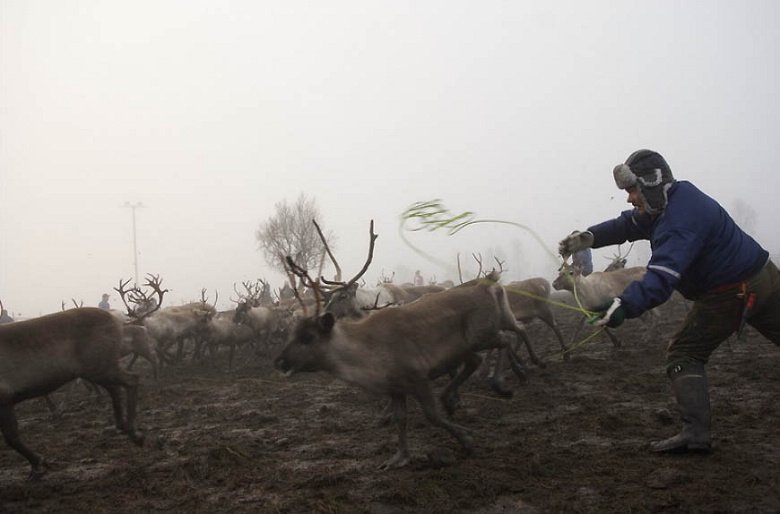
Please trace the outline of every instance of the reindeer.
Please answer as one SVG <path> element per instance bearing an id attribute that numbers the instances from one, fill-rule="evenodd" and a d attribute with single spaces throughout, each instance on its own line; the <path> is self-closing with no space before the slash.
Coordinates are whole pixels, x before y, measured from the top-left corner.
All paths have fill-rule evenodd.
<path id="1" fill-rule="evenodd" d="M 240 293 L 234 283 L 234 291 L 238 296 L 238 300 L 233 300 L 237 305 L 232 320 L 235 324 L 249 328 L 254 335 L 253 339 L 268 347 L 275 341 L 284 340 L 291 321 L 292 311 L 285 305 L 262 305 L 261 296 L 261 291 L 267 290 L 267 287 L 260 288 L 244 282 L 245 293 Z M 267 283 L 261 281 L 266 287 Z M 255 350 L 260 351 L 259 347 Z"/>
<path id="2" fill-rule="evenodd" d="M 410 459 L 406 438 L 406 398 L 410 395 L 417 400 L 429 422 L 449 432 L 468 453 L 472 450 L 472 441 L 463 428 L 441 416 L 438 412 L 432 388 L 432 380 L 463 364 L 458 374 L 446 387 L 439 398 L 448 412 L 454 411 L 457 400 L 457 388 L 479 367 L 481 360 L 478 352 L 507 345 L 502 331 L 522 332 L 523 328 L 517 322 L 511 312 L 505 291 L 494 281 L 484 279 L 472 284 L 425 296 L 414 302 L 394 308 L 378 310 L 371 315 L 356 321 L 336 318 L 331 311 L 298 320 L 287 344 L 275 361 L 275 367 L 289 375 L 299 372 L 326 371 L 345 381 L 359 386 L 370 392 L 389 396 L 398 428 L 398 449 L 395 455 L 381 465 L 380 470 L 407 465 Z M 319 284 L 308 281 L 316 289 Z M 520 362 L 512 361 L 519 369 Z"/>
<path id="3" fill-rule="evenodd" d="M 556 322 L 548 301 L 550 294 L 550 284 L 545 278 L 537 277 L 519 281 L 514 281 L 504 286 L 507 292 L 511 309 L 517 320 L 525 324 L 529 323 L 535 319 L 539 319 L 552 329 L 561 347 L 564 358 L 568 357 L 567 348 L 564 342 L 562 334 Z"/>
<path id="4" fill-rule="evenodd" d="M 234 322 L 235 311 L 227 311 L 223 313 L 218 313 L 209 321 L 206 342 L 213 362 L 215 359 L 216 347 L 221 346 L 227 346 L 229 350 L 228 361 L 228 370 L 232 372 L 235 352 L 236 348 L 246 343 L 252 343 L 257 339 L 257 335 L 252 327 Z"/>
<path id="5" fill-rule="evenodd" d="M 594 272 L 587 276 L 582 276 L 577 268 L 564 262 L 561 267 L 558 275 L 552 285 L 557 290 L 567 290 L 573 293 L 582 308 L 589 310 L 596 309 L 611 302 L 613 298 L 617 296 L 632 282 L 641 280 L 646 272 L 646 267 L 630 267 L 607 272 Z M 610 330 L 605 328 L 606 333 L 616 348 L 621 347 L 621 342 Z M 580 323 L 580 328 L 584 322 L 584 317 Z M 575 331 L 575 337 L 580 330 Z"/>
<path id="6" fill-rule="evenodd" d="M 554 332 L 559 341 L 564 359 L 568 359 L 567 348 L 547 301 L 550 293 L 550 284 L 544 278 L 533 278 L 522 281 L 516 281 L 504 286 L 508 296 L 510 307 L 518 322 L 523 326 L 537 318 L 545 322 Z M 501 353 L 494 350 L 490 353 L 498 353 L 498 358 L 496 362 L 491 385 L 494 390 L 503 396 L 511 396 L 511 392 L 502 387 L 502 376 L 504 369 L 503 359 Z M 504 262 L 494 256 L 498 269 L 494 268 L 489 272 L 483 272 L 482 255 L 471 253 L 478 265 L 477 278 L 494 276 L 498 277 L 505 271 L 503 267 Z M 544 369 L 545 365 L 536 355 L 527 334 L 524 330 L 517 334 L 524 344 L 533 363 Z M 462 282 L 462 274 L 458 255 L 458 264 L 459 276 Z M 505 351 L 512 351 L 510 344 Z M 472 284 L 473 280 L 464 284 Z"/>
<path id="7" fill-rule="evenodd" d="M 347 282 L 341 282 L 322 280 L 327 285 L 333 285 L 338 286 L 326 293 L 329 298 L 325 304 L 325 310 L 333 314 L 336 319 L 360 319 L 364 317 L 370 312 L 392 306 L 402 305 L 424 297 L 423 292 L 434 292 L 438 294 L 446 290 L 438 286 L 419 286 L 408 289 L 404 292 L 390 284 L 386 284 L 375 292 L 368 293 L 357 287 L 357 282 L 367 270 L 372 260 L 376 240 L 378 236 L 373 231 L 373 220 L 370 225 L 368 257 L 361 270 L 351 279 Z M 478 261 L 480 268 L 475 279 L 457 287 L 462 287 L 472 285 L 483 280 L 497 282 L 502 271 L 494 271 L 483 275 L 481 261 L 475 256 Z M 505 386 L 503 374 L 495 372 L 490 383 L 492 389 L 502 396 L 511 396 L 512 392 Z M 520 324 L 518 333 L 520 338 L 525 342 L 532 360 L 536 365 L 543 365 L 533 352 L 523 327 Z M 519 365 L 513 365 L 513 369 L 520 380 L 526 380 L 525 371 L 521 372 Z M 496 366 L 503 370 L 504 352 L 500 352 Z M 518 361 L 519 357 L 512 352 L 510 363 Z M 451 371 L 451 377 L 457 376 L 457 371 L 454 367 Z M 333 260 L 333 253 L 328 252 Z M 507 346 L 507 351 L 513 350 Z M 323 243 L 327 245 L 323 238 Z"/>
<path id="8" fill-rule="evenodd" d="M 216 312 L 214 306 L 208 304 L 204 288 L 201 292 L 201 300 L 182 305 L 163 308 L 152 298 L 147 298 L 136 291 L 127 296 L 128 292 L 123 289 L 124 284 L 120 283 L 120 287 L 115 289 L 120 295 L 131 317 L 142 319 L 141 323 L 147 330 L 150 337 L 156 342 L 155 349 L 160 365 L 178 362 L 182 359 L 184 341 L 189 338 L 201 339 L 205 335 L 209 321 Z M 175 343 L 177 347 L 176 358 L 169 356 L 168 351 Z M 128 301 L 137 304 L 136 308 L 129 307 Z"/>
<path id="9" fill-rule="evenodd" d="M 390 283 L 385 283 L 378 288 L 387 290 L 388 294 L 388 298 L 392 304 L 400 305 L 414 301 L 426 294 L 437 293 L 445 290 L 447 288 L 436 285 L 424 285 L 420 286 L 406 285 L 397 286 Z"/>
<path id="10" fill-rule="evenodd" d="M 606 272 L 614 271 L 616 270 L 625 268 L 627 262 L 627 258 L 633 248 L 634 244 L 633 241 L 625 255 L 623 255 L 619 244 L 618 247 L 618 253 L 613 255 L 612 259 L 610 257 L 610 262 L 604 270 Z"/>
<path id="11" fill-rule="evenodd" d="M 134 324 L 140 321 L 136 318 L 131 318 L 120 311 L 114 310 L 106 310 L 119 321 L 122 327 L 122 335 L 119 347 L 119 356 L 120 360 L 128 355 L 133 354 L 132 359 L 125 369 L 130 372 L 138 356 L 144 357 L 151 365 L 154 379 L 158 377 L 157 357 L 152 349 L 153 344 L 144 327 Z M 61 417 L 66 403 L 63 399 L 58 406 L 48 394 L 43 396 L 49 410 L 54 418 Z M 101 396 L 101 391 L 96 384 L 85 379 L 77 378 L 72 385 L 81 384 L 98 398 Z M 149 275 L 146 285 L 150 285 L 158 291 L 161 299 L 165 291 L 159 290 L 160 278 Z M 71 300 L 75 309 L 83 309 L 83 301 L 78 302 L 72 298 Z M 134 293 L 145 296 L 147 294 L 134 286 Z M 65 311 L 66 302 L 62 301 L 61 309 Z M 68 397 L 73 391 L 72 386 L 67 392 Z M 123 284 L 129 284 L 129 280 Z M 124 281 L 120 280 L 120 285 Z"/>
<path id="12" fill-rule="evenodd" d="M 39 479 L 47 470 L 46 460 L 21 442 L 14 407 L 18 402 L 48 394 L 74 379 L 83 378 L 104 387 L 111 396 L 116 427 L 140 446 L 144 439 L 136 428 L 136 409 L 138 377 L 122 369 L 119 363 L 123 324 L 108 312 L 98 308 L 87 307 L 68 310 L 33 319 L 0 326 L 0 428 L 8 445 L 27 459 L 31 466 L 30 478 Z M 126 395 L 126 404 L 123 408 L 122 389 Z"/>

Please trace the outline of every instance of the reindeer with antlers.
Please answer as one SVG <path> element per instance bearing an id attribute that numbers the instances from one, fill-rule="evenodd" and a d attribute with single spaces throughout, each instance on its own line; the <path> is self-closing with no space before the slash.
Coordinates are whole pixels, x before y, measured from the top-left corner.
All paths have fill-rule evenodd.
<path id="1" fill-rule="evenodd" d="M 284 340 L 291 321 L 292 311 L 285 306 L 268 305 L 263 299 L 266 291 L 270 291 L 270 287 L 266 281 L 259 279 L 254 285 L 247 281 L 242 283 L 246 293 L 239 292 L 234 285 L 234 290 L 238 296 L 238 300 L 232 300 L 237 304 L 233 318 L 233 323 L 249 328 L 254 335 L 253 339 L 259 342 L 262 347 L 268 348 L 276 341 Z M 261 347 L 256 347 L 256 351 L 261 352 Z"/>
<path id="2" fill-rule="evenodd" d="M 358 320 L 337 319 L 331 311 L 320 315 L 319 307 L 312 316 L 297 321 L 286 346 L 275 361 L 276 368 L 288 374 L 299 372 L 326 371 L 347 382 L 355 384 L 371 392 L 390 397 L 398 430 L 398 451 L 380 467 L 384 469 L 406 465 L 410 459 L 406 438 L 407 396 L 417 399 L 428 421 L 449 432 L 467 452 L 472 450 L 472 442 L 464 428 L 444 418 L 438 411 L 432 388 L 432 380 L 456 368 L 460 370 L 439 397 L 448 412 L 453 412 L 457 402 L 457 389 L 481 364 L 479 352 L 496 347 L 503 348 L 507 343 L 502 331 L 522 332 L 510 309 L 505 291 L 490 277 L 466 285 L 423 297 L 416 301 L 399 307 L 378 310 L 371 315 Z M 319 280 L 315 282 L 288 257 L 288 265 L 316 294 L 320 294 Z M 376 237 L 372 220 L 370 232 L 371 243 L 364 271 L 370 263 Z M 512 361 L 519 374 L 524 374 L 520 362 Z"/>
<path id="3" fill-rule="evenodd" d="M 131 318 L 141 318 L 140 322 L 147 330 L 151 338 L 156 342 L 155 347 L 160 365 L 164 364 L 171 365 L 182 360 L 184 352 L 184 345 L 186 340 L 191 339 L 198 340 L 206 336 L 208 329 L 208 322 L 216 313 L 215 307 L 209 304 L 205 293 L 205 289 L 201 290 L 201 300 L 178 306 L 173 306 L 162 308 L 156 298 L 136 289 L 127 291 L 123 289 L 128 283 L 120 283 L 120 287 L 116 289 L 123 301 Z M 175 357 L 170 355 L 169 351 L 176 344 L 177 349 Z M 136 306 L 131 308 L 130 303 Z"/>

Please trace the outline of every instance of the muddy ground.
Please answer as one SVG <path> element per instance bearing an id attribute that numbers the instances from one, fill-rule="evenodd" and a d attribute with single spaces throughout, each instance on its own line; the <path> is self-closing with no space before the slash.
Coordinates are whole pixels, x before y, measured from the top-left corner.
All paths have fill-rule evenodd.
<path id="1" fill-rule="evenodd" d="M 679 299 L 649 338 L 643 342 L 644 324 L 632 320 L 619 331 L 625 347 L 614 351 L 606 338 L 599 338 L 575 351 L 568 363 L 561 360 L 551 331 L 537 322 L 528 327 L 538 353 L 545 356 L 546 369 L 530 366 L 530 380 L 524 384 L 509 380 L 516 392 L 511 400 L 493 396 L 484 379 L 472 378 L 464 387 L 463 406 L 453 418 L 473 431 L 477 451 L 471 456 L 464 455 L 446 433 L 427 424 L 417 406 L 411 403 L 409 429 L 413 461 L 407 468 L 385 471 L 375 469 L 395 452 L 395 426 L 379 424 L 381 401 L 323 374 L 304 374 L 285 379 L 272 372 L 271 357 L 245 354 L 232 373 L 221 359 L 216 370 L 207 363 L 186 362 L 154 383 L 145 367 L 136 367 L 144 379 L 138 418 L 147 435 L 143 449 L 133 445 L 112 427 L 109 400 L 96 401 L 86 390 L 73 391 L 61 420 L 52 420 L 42 400 L 31 400 L 18 406 L 21 433 L 27 442 L 52 462 L 50 472 L 39 482 L 27 482 L 28 463 L 16 453 L 0 444 L 0 512 L 486 512 L 780 512 L 780 349 L 750 330 L 745 341 L 724 343 L 708 365 L 713 409 L 714 452 L 706 456 L 659 456 L 647 452 L 647 441 L 676 434 L 679 424 L 663 368 L 665 344 L 685 312 Z M 574 333 L 574 314 L 562 310 L 559 319 L 567 339 Z"/>

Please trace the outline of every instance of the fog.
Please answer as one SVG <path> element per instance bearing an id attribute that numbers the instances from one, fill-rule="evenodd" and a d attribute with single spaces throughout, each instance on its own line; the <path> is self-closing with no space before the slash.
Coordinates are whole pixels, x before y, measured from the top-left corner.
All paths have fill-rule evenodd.
<path id="1" fill-rule="evenodd" d="M 112 288 L 135 275 L 132 208 L 135 203 L 138 272 L 160 274 L 172 305 L 219 292 L 219 308 L 229 308 L 234 283 L 263 277 L 278 288 L 284 276 L 268 266 L 254 236 L 259 225 L 275 213 L 275 204 L 305 194 L 317 201 L 323 227 L 338 236 L 334 251 L 346 275 L 356 274 L 367 256 L 369 220 L 379 236 L 366 283 L 394 274 L 396 282 L 409 281 L 417 268 L 428 278 L 457 280 L 457 254 L 467 275 L 476 273 L 475 252 L 491 267 L 494 254 L 504 260 L 508 279 L 556 275 L 556 242 L 571 231 L 614 217 L 627 207 L 625 194 L 616 189 L 610 170 L 637 148 L 652 148 L 665 156 L 677 178 L 690 180 L 725 206 L 771 252 L 780 253 L 780 236 L 773 226 L 780 183 L 779 26 L 780 3 L 773 1 L 441 1 L 80 1 L 0 0 L 0 299 L 15 316 L 29 317 L 60 310 L 63 302 L 96 305 L 106 291 L 115 307 L 122 305 Z M 445 231 L 408 231 L 400 228 L 400 215 L 414 202 L 438 199 L 454 214 L 472 210 L 477 218 L 509 221 L 527 226 L 480 223 L 449 236 Z M 637 245 L 630 253 L 630 264 L 646 263 L 647 245 Z M 595 268 L 602 268 L 616 247 L 595 251 Z"/>

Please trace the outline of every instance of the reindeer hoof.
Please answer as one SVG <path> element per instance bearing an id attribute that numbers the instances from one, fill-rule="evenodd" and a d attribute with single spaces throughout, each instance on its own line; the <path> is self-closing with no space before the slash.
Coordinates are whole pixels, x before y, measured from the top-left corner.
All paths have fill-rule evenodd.
<path id="1" fill-rule="evenodd" d="M 39 481 L 48 471 L 48 465 L 45 460 L 41 460 L 38 464 L 33 465 L 30 473 L 28 477 L 28 481 Z"/>
<path id="2" fill-rule="evenodd" d="M 491 387 L 494 392 L 501 397 L 510 398 L 513 396 L 513 390 L 506 388 L 501 382 L 493 381 L 491 383 Z"/>
<path id="3" fill-rule="evenodd" d="M 377 468 L 380 470 L 386 470 L 403 467 L 409 464 L 410 460 L 409 455 L 405 453 L 397 452 L 393 457 L 386 461 Z"/>
<path id="4" fill-rule="evenodd" d="M 128 432 L 128 435 L 131 441 L 137 445 L 141 447 L 143 447 L 145 439 L 144 435 L 141 433 L 134 430 Z"/>
<path id="5" fill-rule="evenodd" d="M 450 466 L 456 463 L 457 458 L 451 451 L 440 449 L 429 451 L 426 456 L 429 466 L 435 469 L 437 469 Z"/>
<path id="6" fill-rule="evenodd" d="M 455 396 L 441 397 L 441 402 L 446 412 L 451 417 L 459 407 L 461 403 L 459 395 L 453 395 Z"/>

